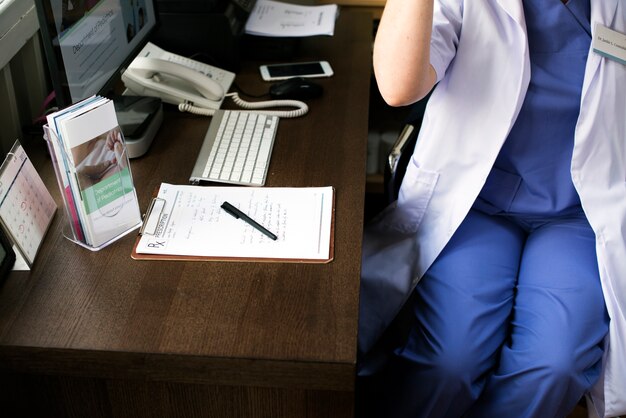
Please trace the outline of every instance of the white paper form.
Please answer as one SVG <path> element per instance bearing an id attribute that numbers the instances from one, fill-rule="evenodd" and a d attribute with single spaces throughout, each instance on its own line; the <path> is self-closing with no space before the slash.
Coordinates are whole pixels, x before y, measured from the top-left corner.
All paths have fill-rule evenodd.
<path id="1" fill-rule="evenodd" d="M 231 258 L 250 258 L 327 260 L 330 256 L 332 214 L 333 210 L 333 187 L 309 188 L 225 187 L 209 187 L 185 185 L 174 185 L 162 183 L 155 204 L 148 217 L 136 250 L 137 254 L 144 254 Z M 227 201 L 279 237 L 274 241 L 241 219 L 236 219 L 219 207 Z"/>
<path id="2" fill-rule="evenodd" d="M 338 9 L 336 4 L 327 5 L 307 6 L 297 5 L 269 0 L 258 0 L 255 5 L 246 23 L 245 30 L 247 34 L 274 37 L 303 37 L 319 35 L 333 35 Z"/>

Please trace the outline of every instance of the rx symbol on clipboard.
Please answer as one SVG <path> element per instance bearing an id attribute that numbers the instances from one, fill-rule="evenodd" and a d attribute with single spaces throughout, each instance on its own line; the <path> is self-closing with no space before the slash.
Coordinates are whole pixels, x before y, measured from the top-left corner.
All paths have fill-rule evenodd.
<path id="1" fill-rule="evenodd" d="M 148 247 L 151 248 L 161 248 L 165 246 L 166 242 L 167 241 L 155 241 L 147 244 Z"/>

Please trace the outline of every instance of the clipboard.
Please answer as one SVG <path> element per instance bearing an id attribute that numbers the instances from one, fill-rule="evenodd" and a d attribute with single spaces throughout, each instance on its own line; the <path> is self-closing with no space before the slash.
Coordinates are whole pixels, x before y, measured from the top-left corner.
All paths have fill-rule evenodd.
<path id="1" fill-rule="evenodd" d="M 0 167 L 0 224 L 12 245 L 16 254 L 15 270 L 29 270 L 33 264 L 38 251 L 57 209 L 56 203 L 42 181 L 19 141 L 16 141 Z"/>
<path id="2" fill-rule="evenodd" d="M 146 213 L 131 254 L 134 260 L 203 261 L 310 263 L 330 263 L 334 258 L 334 224 L 335 212 L 334 191 L 333 187 L 309 188 L 227 187 L 221 186 L 211 187 L 187 185 L 179 186 L 163 183 L 156 192 Z M 273 241 L 242 221 L 234 218 L 219 207 L 224 201 L 228 201 L 258 220 L 278 236 L 277 241 Z M 308 215 L 300 212 L 317 213 L 307 223 Z M 265 205 L 255 212 L 259 201 Z M 189 234 L 190 238 L 181 238 L 181 234 Z"/>

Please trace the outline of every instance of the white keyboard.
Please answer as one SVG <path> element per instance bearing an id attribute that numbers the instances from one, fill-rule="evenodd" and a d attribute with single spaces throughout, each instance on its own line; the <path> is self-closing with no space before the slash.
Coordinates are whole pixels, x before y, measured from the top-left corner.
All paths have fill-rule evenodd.
<path id="1" fill-rule="evenodd" d="M 256 186 L 263 186 L 265 183 L 275 136 L 277 130 L 279 118 L 275 116 L 271 116 L 252 112 L 242 111 L 217 110 L 213 116 L 190 178 L 191 183 L 198 184 L 204 181 Z"/>

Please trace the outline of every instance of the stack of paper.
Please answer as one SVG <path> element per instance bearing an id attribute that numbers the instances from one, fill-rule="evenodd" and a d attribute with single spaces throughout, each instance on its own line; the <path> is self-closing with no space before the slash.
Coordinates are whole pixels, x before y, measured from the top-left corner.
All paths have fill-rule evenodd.
<path id="1" fill-rule="evenodd" d="M 58 181 L 62 191 L 75 240 L 93 249 L 97 249 L 120 235 L 139 227 L 141 219 L 138 203 L 133 183 L 125 143 L 116 117 L 113 101 L 102 97 L 93 96 L 63 110 L 48 115 L 48 141 L 53 154 Z"/>
<path id="2" fill-rule="evenodd" d="M 303 6 L 268 0 L 258 0 L 248 18 L 245 29 L 247 34 L 272 37 L 303 37 L 319 35 L 333 35 L 338 9 L 337 4 L 312 6 Z"/>

